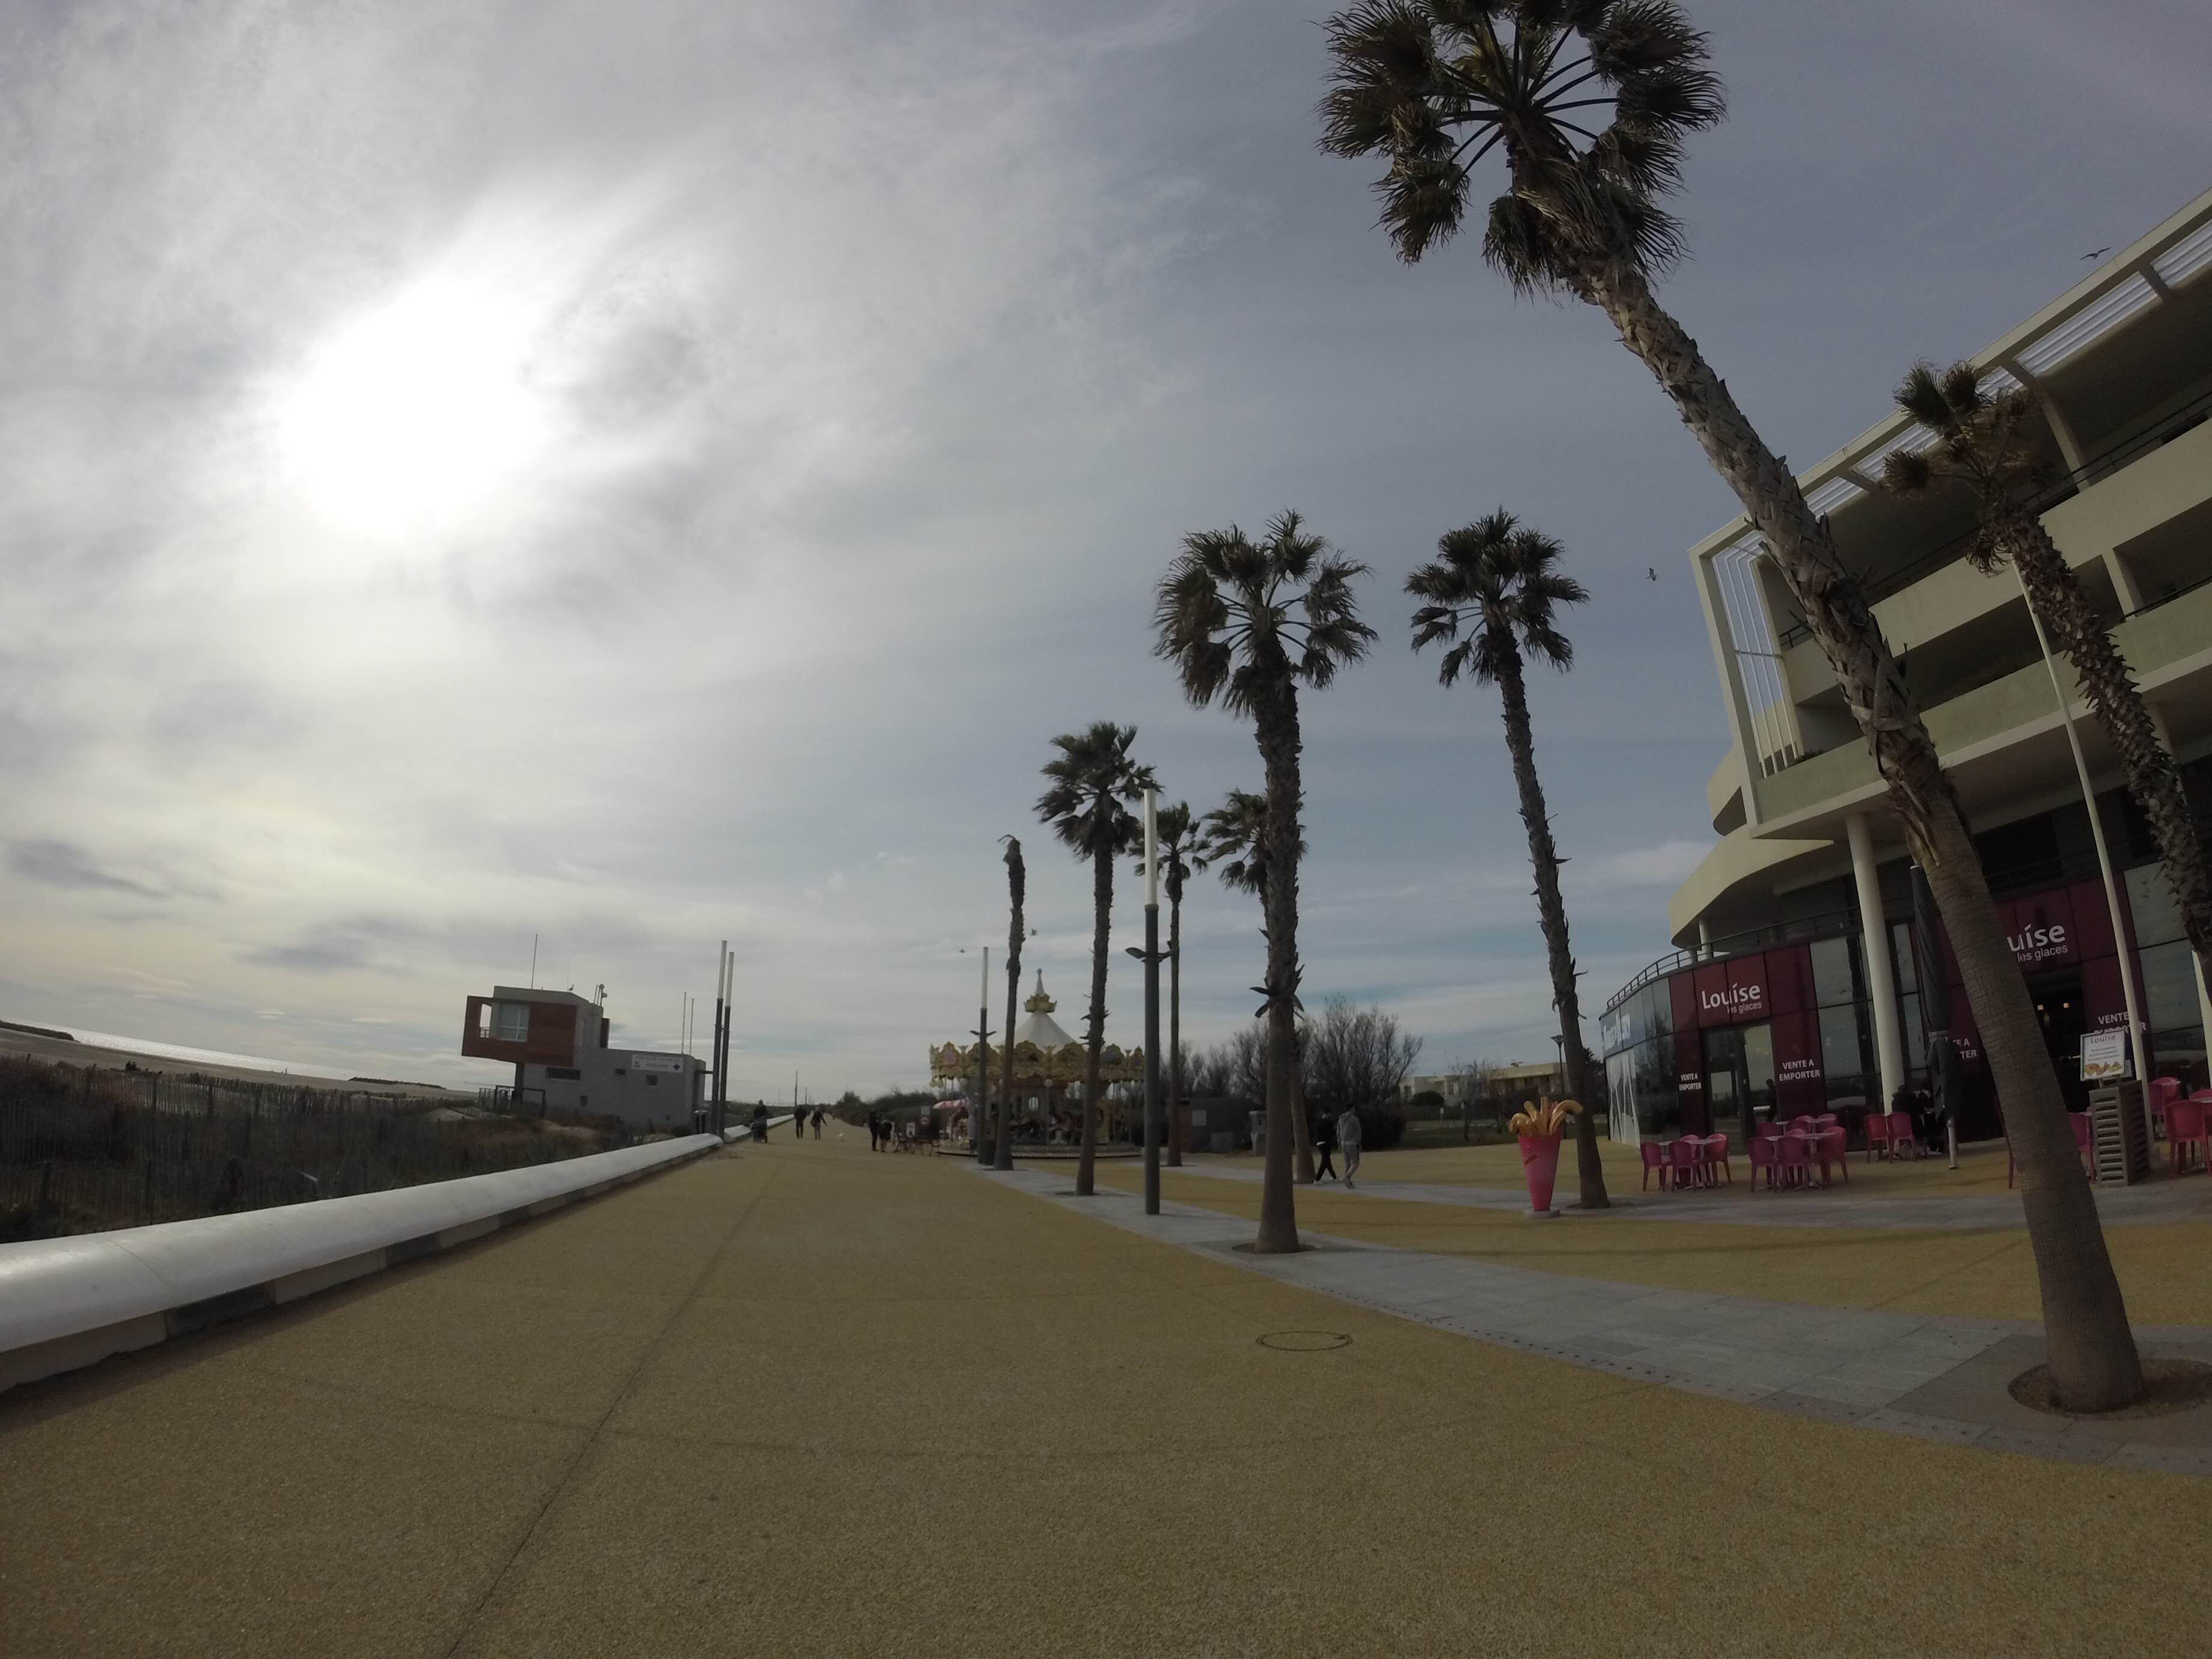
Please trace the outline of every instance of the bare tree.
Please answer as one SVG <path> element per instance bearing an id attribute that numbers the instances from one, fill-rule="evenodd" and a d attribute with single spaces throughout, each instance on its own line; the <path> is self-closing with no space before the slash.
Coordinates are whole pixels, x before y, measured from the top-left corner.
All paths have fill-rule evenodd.
<path id="1" fill-rule="evenodd" d="M 1357 1008 L 1348 997 L 1333 995 L 1304 1028 L 1302 1045 L 1307 1099 L 1334 1113 L 1395 1101 L 1400 1085 L 1409 1073 L 1423 1044 L 1420 1037 L 1402 1033 L 1397 1018 L 1376 1006 Z"/>

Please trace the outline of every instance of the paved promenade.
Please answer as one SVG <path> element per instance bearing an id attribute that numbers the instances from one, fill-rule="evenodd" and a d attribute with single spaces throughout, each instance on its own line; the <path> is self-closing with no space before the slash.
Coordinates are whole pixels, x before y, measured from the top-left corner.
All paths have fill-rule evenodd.
<path id="1" fill-rule="evenodd" d="M 1743 1405 L 1477 1340 L 1130 1231 L 942 1160 L 878 1155 L 834 1138 L 726 1153 L 266 1318 L 0 1396 L 0 1600 L 7 1656 L 983 1654 L 2179 1654 L 2202 1652 L 2205 1613 L 2172 1566 L 2212 1553 L 2212 1511 L 2202 1478 L 1960 1449 Z M 1196 1222 L 1225 1242 L 1242 1224 L 1217 1214 Z"/>

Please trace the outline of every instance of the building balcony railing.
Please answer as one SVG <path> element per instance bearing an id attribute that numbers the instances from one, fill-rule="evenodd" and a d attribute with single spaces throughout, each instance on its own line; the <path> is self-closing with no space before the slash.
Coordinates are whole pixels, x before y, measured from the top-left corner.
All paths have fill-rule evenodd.
<path id="1" fill-rule="evenodd" d="M 2085 459 L 2082 465 L 2053 478 L 2029 497 L 2027 504 L 2039 517 L 2092 485 L 2212 418 L 2212 391 L 2208 391 L 2144 431 Z M 1963 556 L 1975 533 L 1971 531 L 1948 538 L 1893 569 L 1863 581 L 1862 591 L 1869 607 L 1900 592 L 1927 575 Z M 1801 620 L 1781 631 L 1779 646 L 1784 650 L 1811 637 L 1809 628 Z"/>

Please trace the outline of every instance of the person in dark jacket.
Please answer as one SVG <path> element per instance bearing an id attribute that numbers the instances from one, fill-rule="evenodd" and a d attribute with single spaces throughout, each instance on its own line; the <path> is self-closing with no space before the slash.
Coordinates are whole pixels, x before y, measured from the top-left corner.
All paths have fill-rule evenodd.
<path id="1" fill-rule="evenodd" d="M 824 1117 L 824 1110 L 817 1106 L 811 1114 L 811 1126 L 813 1139 L 820 1140 Z"/>
<path id="2" fill-rule="evenodd" d="M 1312 1120 L 1311 1136 L 1317 1161 L 1314 1177 L 1316 1183 L 1336 1175 L 1331 1160 L 1334 1142 L 1333 1127 L 1325 1113 Z"/>

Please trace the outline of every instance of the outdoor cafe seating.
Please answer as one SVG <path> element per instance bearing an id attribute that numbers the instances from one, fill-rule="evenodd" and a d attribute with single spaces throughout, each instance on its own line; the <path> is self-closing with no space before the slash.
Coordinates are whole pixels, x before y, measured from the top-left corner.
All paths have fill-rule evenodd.
<path id="1" fill-rule="evenodd" d="M 1764 1174 L 1768 1191 L 1799 1190 L 1829 1186 L 1838 1174 L 1848 1184 L 1847 1133 L 1834 1114 L 1803 1115 L 1789 1123 L 1762 1122 L 1745 1149 L 1754 1189 Z M 1686 1133 L 1668 1142 L 1644 1141 L 1639 1147 L 1645 1190 L 1656 1174 L 1662 1191 L 1684 1191 L 1733 1182 L 1730 1137 L 1724 1133 L 1701 1135 Z"/>

